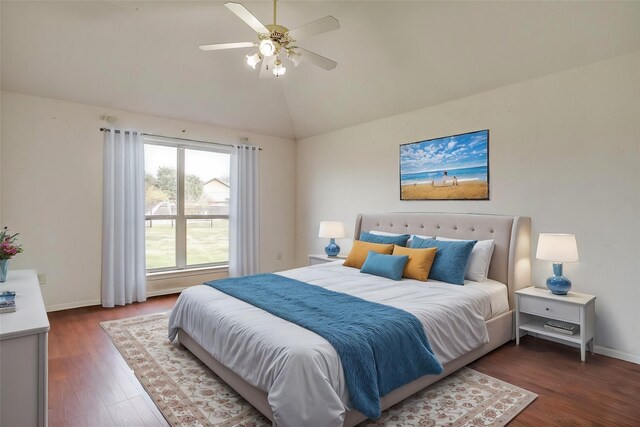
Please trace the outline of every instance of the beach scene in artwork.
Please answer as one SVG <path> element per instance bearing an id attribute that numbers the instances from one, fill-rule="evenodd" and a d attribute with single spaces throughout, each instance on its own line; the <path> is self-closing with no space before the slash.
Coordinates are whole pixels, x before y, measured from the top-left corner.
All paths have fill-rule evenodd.
<path id="1" fill-rule="evenodd" d="M 488 130 L 475 132 L 406 144 L 400 146 L 400 164 L 401 200 L 487 200 L 489 196 L 488 175 Z"/>

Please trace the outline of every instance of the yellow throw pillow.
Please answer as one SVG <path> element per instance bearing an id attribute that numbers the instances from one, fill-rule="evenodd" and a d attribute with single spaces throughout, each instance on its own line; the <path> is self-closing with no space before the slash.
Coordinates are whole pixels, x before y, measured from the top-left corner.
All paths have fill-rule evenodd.
<path id="1" fill-rule="evenodd" d="M 415 249 L 398 246 L 396 245 L 393 251 L 393 255 L 408 255 L 409 258 L 404 270 L 403 277 L 423 281 L 427 281 L 431 267 L 435 257 L 437 249 L 435 248 L 425 248 Z"/>
<path id="2" fill-rule="evenodd" d="M 349 267 L 361 269 L 367 257 L 370 250 L 377 253 L 390 255 L 393 252 L 394 244 L 381 244 L 365 242 L 357 240 L 353 242 L 353 246 L 343 265 Z"/>

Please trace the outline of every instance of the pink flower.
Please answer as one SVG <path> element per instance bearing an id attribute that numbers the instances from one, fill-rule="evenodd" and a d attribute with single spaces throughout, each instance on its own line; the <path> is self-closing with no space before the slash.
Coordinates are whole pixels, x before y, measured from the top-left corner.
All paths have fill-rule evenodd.
<path id="1" fill-rule="evenodd" d="M 10 235 L 7 227 L 4 227 L 0 232 L 0 260 L 5 260 L 9 259 L 17 254 L 22 252 L 22 248 L 19 244 L 15 244 L 16 238 L 19 235 L 17 234 Z"/>

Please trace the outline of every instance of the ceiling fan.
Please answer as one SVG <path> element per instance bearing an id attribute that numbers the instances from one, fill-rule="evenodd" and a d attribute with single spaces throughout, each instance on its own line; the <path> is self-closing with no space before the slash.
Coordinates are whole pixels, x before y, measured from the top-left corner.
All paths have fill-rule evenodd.
<path id="1" fill-rule="evenodd" d="M 273 0 L 273 25 L 264 25 L 250 12 L 242 4 L 231 2 L 225 3 L 226 7 L 258 33 L 258 42 L 244 42 L 204 45 L 198 46 L 201 50 L 206 51 L 243 48 L 252 48 L 257 47 L 259 51 L 251 55 L 246 55 L 248 65 L 255 69 L 258 63 L 262 62 L 260 74 L 260 78 L 265 78 L 273 75 L 277 77 L 285 74 L 286 69 L 282 62 L 282 58 L 288 58 L 296 67 L 303 59 L 325 70 L 333 70 L 338 63 L 323 56 L 297 46 L 296 41 L 326 32 L 338 29 L 340 25 L 338 20 L 331 16 L 328 16 L 291 30 L 281 25 L 276 24 L 276 4 L 277 0 Z"/>

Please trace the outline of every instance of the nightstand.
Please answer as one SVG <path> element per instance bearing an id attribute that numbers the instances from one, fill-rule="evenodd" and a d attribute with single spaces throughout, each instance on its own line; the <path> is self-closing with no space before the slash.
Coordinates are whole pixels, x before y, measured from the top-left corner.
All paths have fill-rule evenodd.
<path id="1" fill-rule="evenodd" d="M 581 350 L 581 360 L 585 362 L 585 350 L 588 345 L 593 354 L 595 327 L 595 296 L 570 291 L 567 295 L 555 295 L 545 288 L 529 287 L 516 292 L 516 344 L 519 344 L 521 330 L 539 335 L 553 338 L 564 342 L 578 344 Z M 558 320 L 578 325 L 578 329 L 573 335 L 569 335 L 546 329 L 545 325 L 548 320 Z"/>
<path id="2" fill-rule="evenodd" d="M 345 260 L 346 256 L 339 255 L 334 257 L 330 257 L 325 254 L 311 254 L 307 257 L 309 257 L 309 265 L 313 265 L 331 262 L 339 260 Z"/>

